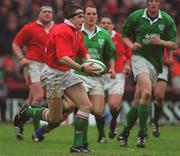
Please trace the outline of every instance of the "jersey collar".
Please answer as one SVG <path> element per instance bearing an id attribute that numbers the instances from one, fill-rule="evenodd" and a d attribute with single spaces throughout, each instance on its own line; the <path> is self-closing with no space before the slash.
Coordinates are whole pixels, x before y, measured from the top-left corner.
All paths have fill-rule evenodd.
<path id="1" fill-rule="evenodd" d="M 48 33 L 49 33 L 50 30 L 54 24 L 54 21 L 51 21 L 51 24 L 49 30 L 48 29 L 44 27 L 43 23 L 39 20 L 38 20 L 35 22 L 39 25 L 43 26 L 47 34 Z"/>
<path id="2" fill-rule="evenodd" d="M 144 11 L 144 13 L 142 17 L 148 19 L 151 25 L 157 21 L 157 20 L 162 18 L 161 11 L 159 9 L 158 17 L 154 20 L 152 21 L 147 15 L 147 7 Z"/>
<path id="3" fill-rule="evenodd" d="M 65 19 L 64 22 L 65 23 L 70 26 L 76 29 L 77 31 L 78 29 L 70 20 L 66 19 Z"/>
<path id="4" fill-rule="evenodd" d="M 116 31 L 114 30 L 112 30 L 111 38 L 112 36 L 112 38 L 116 35 Z"/>
<path id="5" fill-rule="evenodd" d="M 93 33 L 89 33 L 91 32 L 85 28 L 83 23 L 81 30 L 81 31 L 86 33 L 87 34 L 89 39 L 93 38 L 93 37 L 97 35 L 95 34 L 99 34 L 97 33 L 101 31 L 101 28 L 100 27 L 96 25 L 96 29 L 95 33 L 91 34 Z"/>

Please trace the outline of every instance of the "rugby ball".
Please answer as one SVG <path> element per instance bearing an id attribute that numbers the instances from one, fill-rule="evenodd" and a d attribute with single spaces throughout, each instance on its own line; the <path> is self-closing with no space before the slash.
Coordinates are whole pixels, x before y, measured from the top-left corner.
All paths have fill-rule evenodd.
<path id="1" fill-rule="evenodd" d="M 84 60 L 82 65 L 86 66 L 87 65 L 92 64 L 92 66 L 98 68 L 99 69 L 101 74 L 106 72 L 107 70 L 106 65 L 102 62 L 98 60 L 92 59 L 86 59 L 88 60 Z"/>

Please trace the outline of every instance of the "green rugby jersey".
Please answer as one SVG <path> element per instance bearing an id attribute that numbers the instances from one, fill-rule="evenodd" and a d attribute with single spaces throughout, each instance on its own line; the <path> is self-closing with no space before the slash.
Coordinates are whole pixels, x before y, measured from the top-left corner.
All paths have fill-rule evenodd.
<path id="1" fill-rule="evenodd" d="M 112 39 L 108 32 L 105 30 L 97 26 L 96 27 L 96 32 L 90 36 L 89 36 L 84 27 L 83 25 L 81 30 L 83 34 L 84 38 L 84 42 L 89 54 L 91 59 L 99 60 L 100 61 L 106 64 L 110 59 L 111 59 L 115 60 L 116 56 L 114 44 L 113 45 Z M 76 71 L 76 73 L 85 75 L 81 72 L 80 71 Z M 81 65 L 82 62 L 83 61 L 78 59 L 78 61 Z"/>
<path id="2" fill-rule="evenodd" d="M 142 49 L 134 50 L 133 54 L 135 55 L 139 55 L 145 58 L 151 63 L 154 65 L 158 73 L 162 73 L 163 59 L 163 55 L 164 47 L 160 45 L 152 45 L 150 40 L 150 36 L 152 35 L 156 35 L 160 36 L 161 39 L 167 41 L 171 41 L 176 42 L 176 38 L 177 32 L 174 20 L 165 12 L 163 11 L 159 11 L 159 13 L 158 18 L 152 21 L 148 16 L 147 18 L 147 9 L 139 9 L 131 14 L 126 20 L 123 26 L 123 38 L 129 38 L 133 37 L 133 41 L 136 42 L 140 43 L 142 45 Z"/>

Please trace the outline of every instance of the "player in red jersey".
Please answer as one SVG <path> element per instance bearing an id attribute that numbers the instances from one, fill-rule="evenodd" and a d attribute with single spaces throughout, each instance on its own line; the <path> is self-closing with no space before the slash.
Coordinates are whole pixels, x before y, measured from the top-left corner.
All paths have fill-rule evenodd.
<path id="1" fill-rule="evenodd" d="M 47 59 L 46 61 L 47 65 L 43 69 L 41 77 L 41 82 L 46 88 L 46 96 L 48 104 L 48 109 L 44 108 L 35 108 L 24 106 L 19 112 L 16 116 L 14 122 L 19 125 L 30 117 L 35 118 L 41 119 L 48 122 L 48 124 L 45 128 L 46 133 L 58 126 L 62 118 L 61 113 L 61 109 L 62 95 L 66 94 L 77 106 L 79 110 L 78 110 L 74 124 L 75 128 L 74 135 L 73 145 L 70 150 L 70 152 L 89 152 L 87 139 L 84 143 L 84 137 L 87 133 L 88 127 L 88 120 L 89 114 L 91 110 L 91 104 L 85 89 L 82 84 L 81 78 L 74 73 L 74 69 L 82 71 L 92 75 L 98 76 L 100 71 L 91 64 L 86 66 L 82 66 L 74 61 L 77 55 L 85 59 L 89 58 L 89 55 L 83 41 L 83 36 L 80 30 L 81 26 L 84 21 L 84 13 L 79 5 L 70 4 L 65 7 L 64 13 L 65 19 L 64 23 L 60 24 L 54 29 L 51 31 L 45 52 Z"/>
<path id="2" fill-rule="evenodd" d="M 112 118 L 110 124 L 109 138 L 113 138 L 115 137 L 117 133 L 116 124 L 117 124 L 116 120 L 119 114 L 121 105 L 122 98 L 124 93 L 125 81 L 125 77 L 129 75 L 130 73 L 130 66 L 131 52 L 129 48 L 122 42 L 121 37 L 121 33 L 117 32 L 113 30 L 114 25 L 112 16 L 108 15 L 109 14 L 105 14 L 101 16 L 99 20 L 99 25 L 108 31 L 112 37 L 113 42 L 116 48 L 116 52 L 117 58 L 115 61 L 115 70 L 117 74 L 115 79 L 112 79 L 108 73 L 104 74 L 103 77 L 105 85 L 104 90 L 105 88 L 105 92 L 107 92 L 107 101 L 109 105 Z"/>
<path id="3" fill-rule="evenodd" d="M 15 53 L 19 60 L 20 64 L 23 68 L 26 82 L 29 86 L 30 91 L 30 95 L 28 100 L 28 104 L 29 104 L 33 107 L 41 107 L 44 102 L 43 97 L 43 90 L 40 83 L 40 76 L 42 69 L 44 66 L 45 60 L 43 52 L 44 52 L 46 44 L 47 44 L 47 39 L 52 28 L 55 26 L 53 20 L 53 10 L 51 6 L 45 6 L 47 5 L 40 7 L 37 20 L 28 24 L 24 25 L 24 26 L 16 35 L 13 41 L 13 45 L 12 45 L 14 53 Z M 23 130 L 22 126 L 21 128 L 15 126 L 16 128 L 16 135 L 18 139 L 23 139 Z M 39 122 L 40 120 L 35 119 L 34 122 L 34 131 L 36 131 L 39 127 Z M 38 137 L 37 139 L 34 134 L 33 134 L 32 138 L 36 141 L 38 141 Z M 27 49 L 24 56 L 23 50 L 24 46 Z"/>

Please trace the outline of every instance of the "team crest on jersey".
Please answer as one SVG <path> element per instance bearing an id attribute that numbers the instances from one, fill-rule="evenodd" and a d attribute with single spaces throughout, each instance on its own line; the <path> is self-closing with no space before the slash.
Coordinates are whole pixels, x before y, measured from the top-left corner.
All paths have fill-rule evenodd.
<path id="1" fill-rule="evenodd" d="M 163 31 L 165 27 L 165 25 L 163 24 L 159 24 L 158 26 L 161 32 L 162 31 Z"/>
<path id="2" fill-rule="evenodd" d="M 98 39 L 98 44 L 101 46 L 103 46 L 104 42 L 104 39 Z"/>

